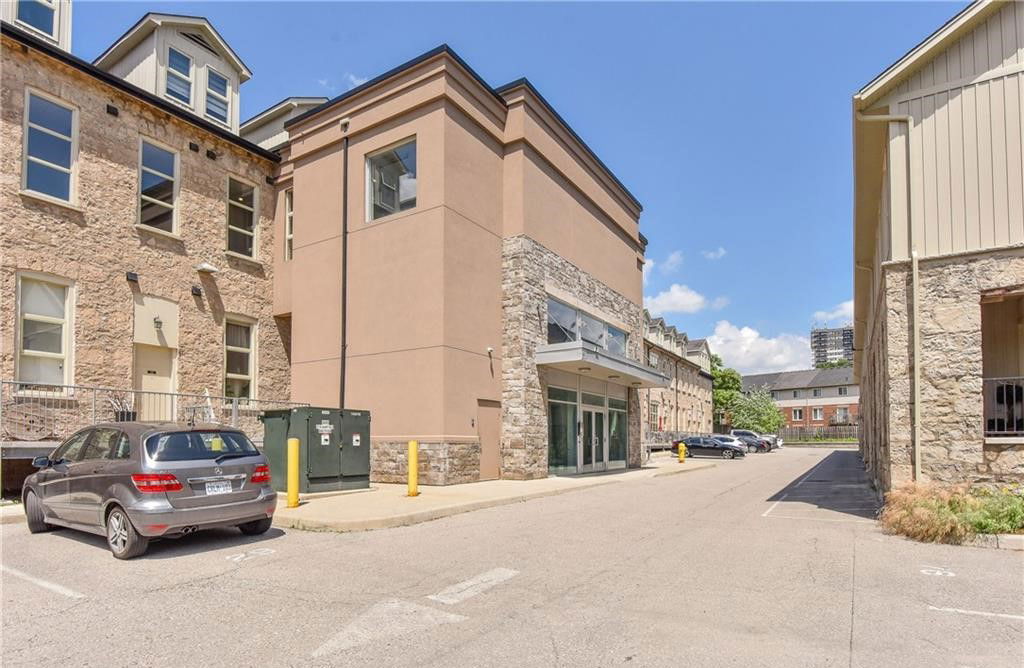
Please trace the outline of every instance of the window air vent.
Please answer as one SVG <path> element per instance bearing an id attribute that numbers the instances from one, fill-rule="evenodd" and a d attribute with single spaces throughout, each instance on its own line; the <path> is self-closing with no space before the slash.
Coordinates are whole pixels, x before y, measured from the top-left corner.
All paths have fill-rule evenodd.
<path id="1" fill-rule="evenodd" d="M 187 32 L 181 32 L 180 34 L 215 55 L 219 55 L 217 51 L 209 44 L 203 36 L 197 33 Z"/>

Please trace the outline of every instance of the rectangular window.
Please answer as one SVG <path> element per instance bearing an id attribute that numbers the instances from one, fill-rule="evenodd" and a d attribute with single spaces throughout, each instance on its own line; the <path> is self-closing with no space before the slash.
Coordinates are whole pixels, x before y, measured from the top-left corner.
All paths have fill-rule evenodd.
<path id="1" fill-rule="evenodd" d="M 812 393 L 813 397 L 820 397 L 821 395 L 821 390 L 820 388 L 816 388 L 812 390 Z"/>
<path id="2" fill-rule="evenodd" d="M 291 188 L 285 192 L 285 259 L 290 261 L 293 257 L 293 236 L 294 232 L 293 221 L 293 190 Z"/>
<path id="3" fill-rule="evenodd" d="M 799 394 L 799 391 L 797 390 L 793 390 L 792 393 L 792 397 L 794 398 L 798 398 Z"/>
<path id="4" fill-rule="evenodd" d="M 192 83 L 192 61 L 190 57 L 172 47 L 168 49 L 168 60 L 166 72 L 166 84 L 165 95 L 187 105 L 191 106 Z"/>
<path id="5" fill-rule="evenodd" d="M 608 325 L 607 347 L 608 351 L 614 353 L 624 356 L 626 355 L 626 348 L 627 336 L 625 332 Z"/>
<path id="6" fill-rule="evenodd" d="M 849 420 L 849 409 L 846 407 L 837 407 L 835 418 L 838 423 L 847 423 Z"/>
<path id="7" fill-rule="evenodd" d="M 174 210 L 177 190 L 176 175 L 177 155 L 173 152 L 162 148 L 143 140 L 141 145 L 140 160 L 140 208 L 139 223 L 170 233 L 174 233 Z"/>
<path id="8" fill-rule="evenodd" d="M 659 364 L 660 360 L 659 354 L 655 350 L 651 349 L 648 353 L 648 360 L 649 366 L 657 368 Z"/>
<path id="9" fill-rule="evenodd" d="M 254 257 L 255 239 L 255 186 L 246 183 L 229 177 L 228 182 L 228 236 L 227 245 L 228 251 L 249 257 Z"/>
<path id="10" fill-rule="evenodd" d="M 803 421 L 803 409 L 799 408 L 793 408 L 792 411 L 792 421 Z"/>
<path id="11" fill-rule="evenodd" d="M 229 397 L 252 398 L 253 358 L 253 325 L 235 321 L 226 321 L 225 330 L 225 396 Z"/>
<path id="12" fill-rule="evenodd" d="M 52 38 L 56 38 L 56 0 L 18 0 L 17 7 L 17 21 L 22 24 L 46 35 Z"/>
<path id="13" fill-rule="evenodd" d="M 76 137 L 77 123 L 76 112 L 73 108 L 30 91 L 27 96 L 27 110 L 25 115 L 23 189 L 70 203 L 74 194 L 73 180 L 76 158 Z"/>
<path id="14" fill-rule="evenodd" d="M 812 420 L 819 421 L 823 420 L 823 408 L 819 407 L 812 408 Z"/>
<path id="15" fill-rule="evenodd" d="M 18 355 L 17 380 L 35 384 L 61 385 L 67 384 L 68 372 L 68 352 L 70 348 L 69 308 L 70 302 L 69 296 L 70 286 L 44 280 L 21 277 L 19 283 L 19 314 L 20 336 Z"/>
<path id="16" fill-rule="evenodd" d="M 368 212 L 370 221 L 416 207 L 417 183 L 416 152 L 416 141 L 413 139 L 396 147 L 387 149 L 367 158 Z"/>
<path id="17" fill-rule="evenodd" d="M 847 396 L 848 394 L 848 387 L 843 386 L 838 388 L 838 392 L 839 396 Z"/>
<path id="18" fill-rule="evenodd" d="M 547 302 L 547 326 L 548 332 L 547 339 L 549 344 L 569 342 L 577 340 L 577 314 L 576 310 L 560 302 L 549 298 Z"/>
<path id="19" fill-rule="evenodd" d="M 229 112 L 229 92 L 228 79 L 211 68 L 207 67 L 206 114 L 209 117 L 224 124 L 228 124 Z"/>
<path id="20" fill-rule="evenodd" d="M 659 406 L 656 402 L 652 402 L 649 404 L 648 423 L 648 432 L 654 432 L 659 431 Z"/>

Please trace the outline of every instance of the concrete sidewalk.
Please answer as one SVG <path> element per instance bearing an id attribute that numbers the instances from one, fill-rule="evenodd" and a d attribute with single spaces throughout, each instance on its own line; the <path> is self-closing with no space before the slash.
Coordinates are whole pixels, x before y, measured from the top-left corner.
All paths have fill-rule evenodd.
<path id="1" fill-rule="evenodd" d="M 369 490 L 354 492 L 303 496 L 299 508 L 287 509 L 285 493 L 280 494 L 274 521 L 274 526 L 317 531 L 349 532 L 410 525 L 461 513 L 625 481 L 684 473 L 714 467 L 718 463 L 714 460 L 692 458 L 681 464 L 667 452 L 653 455 L 644 468 L 573 477 L 551 477 L 529 481 L 499 480 L 441 487 L 421 486 L 419 497 L 406 497 L 407 485 L 374 483 Z M 25 522 L 22 504 L 15 503 L 0 505 L 0 524 Z"/>
<path id="2" fill-rule="evenodd" d="M 274 526 L 316 531 L 349 532 L 411 525 L 457 514 L 605 485 L 628 481 L 683 473 L 714 467 L 718 463 L 711 459 L 691 459 L 680 465 L 673 456 L 655 455 L 644 468 L 584 476 L 564 477 L 550 477 L 531 481 L 497 480 L 441 487 L 421 486 L 419 497 L 407 497 L 407 485 L 374 483 L 368 493 L 345 494 L 304 499 L 297 508 L 288 509 L 282 493 L 274 519 Z"/>

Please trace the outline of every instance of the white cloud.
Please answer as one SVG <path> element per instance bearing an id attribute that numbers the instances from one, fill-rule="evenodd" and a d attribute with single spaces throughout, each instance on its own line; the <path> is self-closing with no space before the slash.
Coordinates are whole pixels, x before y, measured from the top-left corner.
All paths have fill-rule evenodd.
<path id="1" fill-rule="evenodd" d="M 716 260 L 720 259 L 725 256 L 727 251 L 723 247 L 719 246 L 716 251 L 715 249 L 710 251 L 706 250 L 700 251 L 703 257 L 708 260 Z"/>
<path id="2" fill-rule="evenodd" d="M 368 77 L 360 77 L 355 75 L 351 73 L 346 73 L 344 77 L 348 84 L 350 89 L 357 87 L 368 81 Z"/>
<path id="3" fill-rule="evenodd" d="M 643 281 L 645 285 L 649 274 L 653 269 L 656 263 L 653 259 L 645 259 L 643 267 Z"/>
<path id="4" fill-rule="evenodd" d="M 681 251 L 677 250 L 672 252 L 671 252 L 662 264 L 660 269 L 663 274 L 668 274 L 674 272 L 682 265 L 683 259 L 683 255 Z"/>
<path id="5" fill-rule="evenodd" d="M 720 310 L 726 307 L 730 302 L 729 298 L 721 296 L 714 299 L 711 303 L 711 308 L 714 310 Z"/>
<path id="6" fill-rule="evenodd" d="M 822 310 L 816 311 L 813 315 L 814 322 L 823 322 L 828 324 L 839 323 L 843 324 L 852 322 L 853 318 L 853 300 L 848 300 L 838 304 L 831 310 Z"/>
<path id="7" fill-rule="evenodd" d="M 764 337 L 756 330 L 748 326 L 739 327 L 725 320 L 716 323 L 714 333 L 708 339 L 712 352 L 721 356 L 725 365 L 737 369 L 741 374 L 762 373 L 803 369 L 812 368 L 809 340 L 805 336 L 783 333 L 775 337 Z"/>
<path id="8" fill-rule="evenodd" d="M 695 313 L 707 307 L 709 302 L 704 296 L 684 285 L 678 284 L 673 284 L 666 290 L 653 297 L 644 297 L 644 304 L 653 316 L 658 316 L 670 313 Z"/>

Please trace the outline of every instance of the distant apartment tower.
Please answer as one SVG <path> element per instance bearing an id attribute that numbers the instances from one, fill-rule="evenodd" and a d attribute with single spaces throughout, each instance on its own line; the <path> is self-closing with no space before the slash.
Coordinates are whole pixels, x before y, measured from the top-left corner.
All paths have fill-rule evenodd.
<path id="1" fill-rule="evenodd" d="M 835 328 L 811 329 L 811 347 L 814 365 L 833 362 L 845 359 L 852 362 L 854 354 L 854 330 L 852 325 Z"/>

